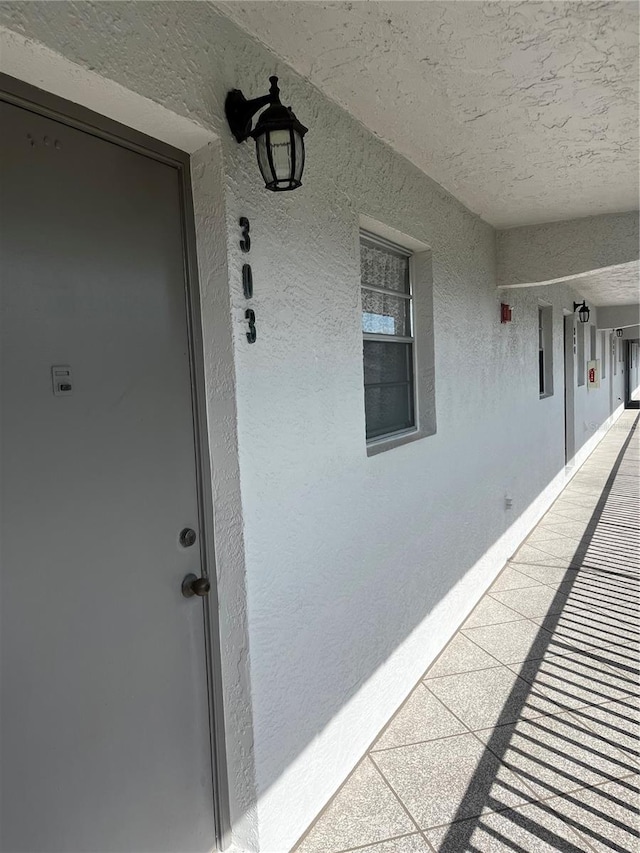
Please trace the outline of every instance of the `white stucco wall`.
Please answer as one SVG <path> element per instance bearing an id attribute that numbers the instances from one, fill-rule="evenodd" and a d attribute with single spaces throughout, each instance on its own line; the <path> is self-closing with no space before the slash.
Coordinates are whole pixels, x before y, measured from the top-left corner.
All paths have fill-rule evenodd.
<path id="1" fill-rule="evenodd" d="M 618 214 L 607 214 L 557 222 L 506 229 L 497 232 L 497 256 L 498 284 L 502 286 L 524 285 L 539 282 L 551 282 L 582 274 L 594 270 L 600 270 L 637 261 L 639 256 L 639 230 L 638 211 Z"/>
<path id="2" fill-rule="evenodd" d="M 592 439 L 612 412 L 620 414 L 624 406 L 624 362 L 620 360 L 621 342 L 616 343 L 616 354 L 617 364 L 614 372 L 612 361 L 612 338 L 607 333 L 606 337 L 607 345 L 605 378 L 600 380 L 600 388 L 590 389 L 586 380 L 583 385 L 575 387 L 574 392 L 575 415 L 574 420 L 576 456 L 572 464 L 574 468 L 582 463 L 592 448 Z M 582 371 L 586 373 L 586 364 L 591 358 L 590 340 L 591 336 L 590 327 L 596 327 L 596 359 L 600 361 L 600 373 L 602 374 L 603 353 L 602 348 L 602 333 L 598 328 L 600 309 L 594 309 L 589 324 L 585 324 L 585 366 Z"/>
<path id="3" fill-rule="evenodd" d="M 637 326 L 640 318 L 640 304 L 624 305 L 599 308 L 597 314 L 599 328 L 612 329 Z"/>
<path id="4" fill-rule="evenodd" d="M 237 848 L 285 853 L 321 808 L 571 474 L 564 469 L 562 310 L 572 310 L 574 294 L 564 285 L 510 291 L 514 322 L 501 326 L 496 286 L 495 231 L 206 4 L 28 4 L 0 4 L 0 22 L 217 134 L 221 139 L 193 157 L 212 450 L 231 789 Z M 365 214 L 431 247 L 433 259 L 437 434 L 373 457 L 366 457 L 359 296 L 358 221 Z M 238 146 L 224 127 L 223 106 L 226 90 L 239 86 L 250 96 L 262 94 L 272 73 L 280 74 L 283 96 L 309 128 L 304 188 L 289 194 L 270 194 L 263 189 L 251 145 Z M 537 380 L 537 300 L 544 299 L 554 308 L 554 396 L 540 401 Z M 595 444 L 612 415 L 606 387 L 576 396 L 576 422 L 591 424 L 576 437 L 581 459 Z M 253 266 L 258 336 L 256 345 L 247 345 L 240 271 L 247 258 Z M 239 252 L 237 220 L 240 215 L 251 218 L 252 249 L 248 258 Z"/>

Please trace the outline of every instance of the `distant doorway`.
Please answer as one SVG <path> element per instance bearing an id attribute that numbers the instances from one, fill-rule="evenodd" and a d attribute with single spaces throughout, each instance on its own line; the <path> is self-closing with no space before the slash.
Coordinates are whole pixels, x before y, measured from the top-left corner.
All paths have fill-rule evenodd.
<path id="1" fill-rule="evenodd" d="M 570 463 L 575 453 L 575 439 L 574 426 L 575 422 L 574 411 L 574 389 L 575 367 L 574 357 L 575 353 L 575 323 L 573 314 L 567 314 L 564 318 L 564 415 L 565 437 L 565 464 Z"/>
<path id="2" fill-rule="evenodd" d="M 624 348 L 624 397 L 626 409 L 640 409 L 640 400 L 633 392 L 636 384 L 634 378 L 637 372 L 634 368 L 637 368 L 633 361 L 633 349 L 634 341 L 627 340 L 623 342 Z"/>

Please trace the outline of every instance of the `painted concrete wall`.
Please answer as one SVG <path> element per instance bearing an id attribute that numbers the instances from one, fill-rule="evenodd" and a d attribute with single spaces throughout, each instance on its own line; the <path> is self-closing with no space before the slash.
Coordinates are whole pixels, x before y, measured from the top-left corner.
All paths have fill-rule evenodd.
<path id="1" fill-rule="evenodd" d="M 589 324 L 584 324 L 585 346 L 584 364 L 580 366 L 577 361 L 577 354 L 575 365 L 577 380 L 577 371 L 581 370 L 585 379 L 584 384 L 575 386 L 574 391 L 575 414 L 574 419 L 576 457 L 573 466 L 579 465 L 584 459 L 584 448 L 589 446 L 593 437 L 612 412 L 621 412 L 624 405 L 624 365 L 622 353 L 622 342 L 610 333 L 606 333 L 606 353 L 602 350 L 602 332 L 598 329 L 599 309 L 594 309 Z M 602 367 L 605 360 L 605 377 L 600 379 L 600 388 L 589 388 L 586 379 L 587 362 L 591 359 L 591 328 L 596 329 L 596 346 L 595 359 L 600 361 L 600 374 L 602 378 Z M 614 347 L 617 364 L 613 370 Z M 579 323 L 575 326 L 579 331 Z"/>
<path id="2" fill-rule="evenodd" d="M 0 22 L 219 135 L 221 143 L 200 151 L 193 160 L 211 433 L 230 773 L 237 848 L 285 853 L 343 779 L 572 472 L 564 471 L 562 316 L 576 297 L 565 285 L 510 292 L 515 321 L 501 326 L 496 282 L 495 231 L 206 4 L 0 4 Z M 373 457 L 366 457 L 359 298 L 358 220 L 366 215 L 430 246 L 433 254 L 437 434 Z M 262 188 L 252 146 L 237 146 L 224 127 L 223 104 L 226 90 L 240 86 L 250 95 L 262 94 L 272 73 L 279 73 L 284 97 L 309 128 L 304 188 L 291 194 L 269 194 Z M 580 427 L 578 462 L 591 450 L 612 418 L 606 388 L 587 394 L 578 388 L 576 422 Z M 237 220 L 242 215 L 250 217 L 258 343 L 246 342 Z M 538 399 L 537 312 L 540 298 L 554 307 L 554 396 Z"/>
<path id="3" fill-rule="evenodd" d="M 640 338 L 640 324 L 635 326 L 631 326 L 623 329 L 623 338 L 634 340 Z"/>
<path id="4" fill-rule="evenodd" d="M 496 233 L 498 285 L 510 286 L 539 282 L 550 282 L 584 273 L 638 260 L 639 254 L 638 234 L 639 230 L 638 212 L 602 215 L 572 220 L 500 230 Z"/>
<path id="5" fill-rule="evenodd" d="M 640 318 L 640 305 L 637 304 L 633 305 L 616 305 L 599 308 L 597 313 L 598 317 L 598 324 L 599 328 L 608 328 L 633 327 L 637 326 Z"/>

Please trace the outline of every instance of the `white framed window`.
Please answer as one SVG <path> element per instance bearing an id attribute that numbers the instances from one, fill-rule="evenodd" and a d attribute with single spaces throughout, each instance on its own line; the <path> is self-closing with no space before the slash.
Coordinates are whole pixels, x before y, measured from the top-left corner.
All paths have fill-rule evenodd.
<path id="1" fill-rule="evenodd" d="M 360 239 L 362 302 L 362 328 L 363 336 L 366 436 L 368 441 L 391 437 L 417 429 L 415 390 L 415 354 L 413 298 L 411 274 L 411 253 L 401 247 L 363 231 Z"/>
<path id="2" fill-rule="evenodd" d="M 607 365 L 607 332 L 602 330 L 601 335 L 601 378 L 604 379 L 606 378 Z"/>
<path id="3" fill-rule="evenodd" d="M 538 305 L 538 364 L 539 394 L 540 398 L 548 397 L 553 394 L 553 346 L 552 325 L 553 319 L 552 306 Z"/>
<path id="4" fill-rule="evenodd" d="M 370 456 L 436 432 L 435 405 L 435 384 L 431 253 L 427 246 L 408 237 L 404 246 L 403 235 L 366 217 L 361 217 L 361 226 L 371 223 L 377 225 L 382 233 L 376 233 L 364 226 L 359 233 L 361 280 L 361 325 L 363 340 L 363 370 L 366 446 Z"/>

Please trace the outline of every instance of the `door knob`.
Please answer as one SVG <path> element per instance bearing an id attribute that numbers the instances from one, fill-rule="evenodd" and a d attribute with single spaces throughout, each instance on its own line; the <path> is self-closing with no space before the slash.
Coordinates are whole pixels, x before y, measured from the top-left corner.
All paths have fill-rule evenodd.
<path id="1" fill-rule="evenodd" d="M 195 596 L 205 597 L 209 592 L 211 587 L 210 580 L 205 577 L 199 577 L 192 573 L 185 575 L 181 587 L 183 596 L 187 598 Z"/>

